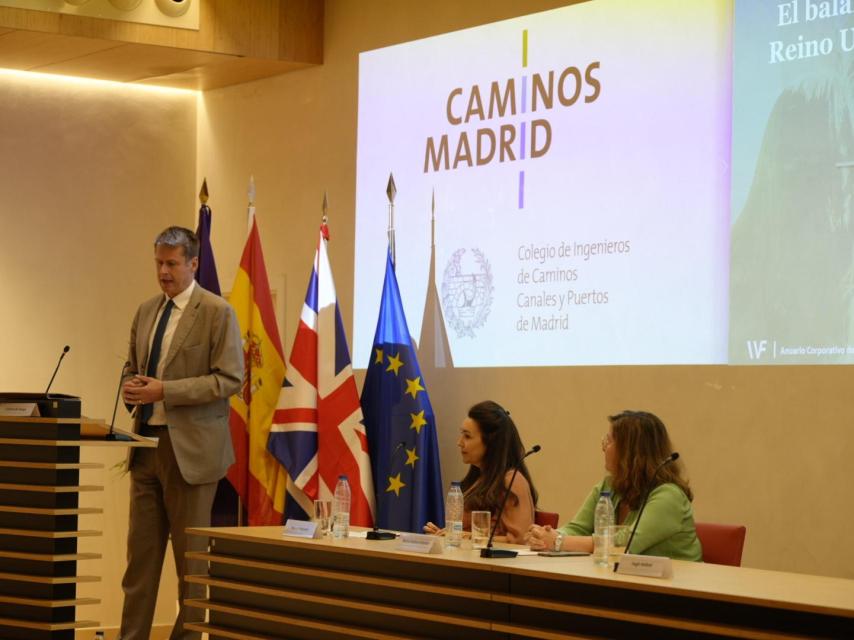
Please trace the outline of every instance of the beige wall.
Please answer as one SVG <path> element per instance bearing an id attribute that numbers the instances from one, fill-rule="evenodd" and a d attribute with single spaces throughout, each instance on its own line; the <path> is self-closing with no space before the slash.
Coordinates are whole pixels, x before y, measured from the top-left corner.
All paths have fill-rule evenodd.
<path id="1" fill-rule="evenodd" d="M 156 233 L 170 223 L 194 224 L 194 210 L 197 94 L 145 90 L 114 84 L 42 79 L 0 72 L 0 294 L 4 310 L 0 317 L 0 389 L 7 391 L 43 391 L 64 344 L 71 346 L 52 390 L 82 396 L 84 414 L 110 419 L 121 366 L 126 358 L 130 324 L 138 302 L 158 292 L 151 247 Z M 125 458 L 120 449 L 84 448 L 83 460 L 104 463 L 105 470 L 83 472 L 82 483 L 105 485 L 104 494 L 84 494 L 83 505 L 104 507 L 105 516 L 82 516 L 79 527 L 104 531 L 101 537 L 81 539 L 80 550 L 102 552 L 104 559 L 80 563 L 80 573 L 104 575 L 102 583 L 82 585 L 81 595 L 100 597 L 104 603 L 80 610 L 87 618 L 117 625 L 122 600 L 120 588 L 127 528 L 128 480 L 109 468 Z M 175 580 L 171 563 L 167 568 L 156 619 L 165 622 L 174 618 Z M 116 424 L 127 427 L 130 421 L 122 411 Z"/>
<path id="2" fill-rule="evenodd" d="M 842 532 L 853 528 L 854 516 L 844 505 L 842 487 L 852 483 L 844 470 L 854 451 L 847 385 L 853 370 L 843 367 L 584 367 L 496 370 L 424 371 L 438 418 L 445 482 L 463 473 L 455 447 L 458 425 L 469 404 L 489 396 L 510 408 L 528 444 L 540 443 L 544 450 L 530 462 L 543 506 L 569 518 L 603 471 L 599 440 L 607 428 L 606 416 L 624 408 L 643 408 L 658 413 L 669 427 L 686 464 L 696 493 L 695 508 L 697 519 L 747 524 L 745 566 L 854 577 L 854 555 Z M 198 167 L 216 190 L 215 244 L 220 265 L 236 265 L 241 245 L 227 238 L 243 230 L 246 177 L 254 172 L 258 183 L 258 214 L 270 273 L 287 281 L 285 349 L 289 352 L 309 270 L 323 190 L 330 192 L 332 237 L 330 253 L 345 322 L 350 328 L 352 315 L 358 52 L 561 5 L 567 2 L 494 0 L 413 2 L 333 0 L 327 3 L 324 66 L 205 94 L 200 122 Z M 427 214 L 429 203 L 420 211 L 397 215 Z"/>
<path id="3" fill-rule="evenodd" d="M 331 258 L 345 324 L 352 324 L 358 52 L 565 4 L 554 0 L 405 1 L 331 0 L 327 3 L 324 66 L 208 93 L 197 102 L 194 94 L 159 93 L 124 87 L 33 80 L 0 73 L 0 294 L 6 310 L 0 319 L 0 390 L 41 390 L 64 343 L 73 346 L 54 389 L 83 396 L 87 415 L 109 417 L 133 311 L 140 300 L 157 291 L 150 260 L 152 235 L 169 223 L 194 226 L 198 183 L 207 176 L 214 214 L 213 241 L 223 289 L 230 289 L 246 232 L 246 183 L 251 173 L 257 180 L 257 210 L 272 286 L 276 288 L 286 352 L 290 349 L 312 259 L 324 189 L 330 197 Z M 749 526 L 744 565 L 854 578 L 854 555 L 844 533 L 854 528 L 842 489 L 851 483 L 844 467 L 854 456 L 848 385 L 851 367 L 608 367 L 435 371 L 422 364 L 438 419 L 445 482 L 463 472 L 455 446 L 458 425 L 469 404 L 489 396 L 510 408 L 528 444 L 540 443 L 544 450 L 530 463 L 543 507 L 569 517 L 603 471 L 599 440 L 606 428 L 605 416 L 626 407 L 651 409 L 665 420 L 687 465 L 696 494 L 697 519 L 743 523 Z M 84 609 L 85 615 L 110 626 L 118 623 L 127 513 L 127 480 L 108 470 L 89 480 L 105 485 L 103 538 L 86 541 L 83 548 L 102 550 L 104 582 L 85 591 L 103 598 L 103 605 Z M 168 624 L 174 612 L 174 580 L 168 564 L 156 621 Z M 117 452 L 95 451 L 86 455 L 109 466 L 123 457 Z"/>

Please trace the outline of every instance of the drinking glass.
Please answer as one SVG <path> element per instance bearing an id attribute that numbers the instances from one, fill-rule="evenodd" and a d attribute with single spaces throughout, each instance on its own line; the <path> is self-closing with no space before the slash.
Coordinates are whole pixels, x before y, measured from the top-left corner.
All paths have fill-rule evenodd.
<path id="1" fill-rule="evenodd" d="M 330 530 L 331 510 L 331 500 L 322 500 L 318 499 L 313 501 L 314 511 L 314 520 L 323 535 L 328 535 Z"/>
<path id="2" fill-rule="evenodd" d="M 476 549 L 485 547 L 487 543 L 490 534 L 491 518 L 491 511 L 472 511 L 471 516 L 471 525 L 472 547 Z"/>

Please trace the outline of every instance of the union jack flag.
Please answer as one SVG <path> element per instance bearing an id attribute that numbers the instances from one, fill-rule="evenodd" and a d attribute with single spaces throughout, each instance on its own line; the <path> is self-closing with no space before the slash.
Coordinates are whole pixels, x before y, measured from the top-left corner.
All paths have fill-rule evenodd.
<path id="1" fill-rule="evenodd" d="M 315 499 L 331 499 L 339 475 L 346 474 L 352 490 L 350 522 L 358 526 L 372 527 L 374 495 L 367 441 L 359 398 L 327 253 L 328 230 L 325 224 L 321 226 L 317 250 L 307 292 L 288 365 L 285 383 L 281 391 L 268 442 L 268 449 L 288 471 L 288 493 L 285 508 L 285 518 L 305 519 L 312 511 L 311 501 Z"/>

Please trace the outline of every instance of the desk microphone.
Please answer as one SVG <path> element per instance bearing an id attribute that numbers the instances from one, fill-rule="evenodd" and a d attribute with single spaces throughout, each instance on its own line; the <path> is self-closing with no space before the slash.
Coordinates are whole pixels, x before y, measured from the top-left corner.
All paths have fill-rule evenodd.
<path id="1" fill-rule="evenodd" d="M 118 403 L 121 392 L 122 384 L 126 370 L 130 366 L 130 362 L 126 361 L 123 365 L 120 374 L 117 392 L 114 405 L 114 409 L 109 431 L 105 437 L 106 440 L 124 440 L 129 441 L 133 439 L 123 434 L 114 433 L 114 428 L 116 417 Z"/>
<path id="2" fill-rule="evenodd" d="M 378 523 L 379 517 L 380 494 L 378 486 L 376 484 L 374 488 L 375 492 L 376 516 L 374 520 L 374 525 L 373 530 L 366 532 L 366 540 L 391 540 L 397 537 L 395 533 L 387 531 L 380 531 Z M 405 441 L 400 441 L 389 456 L 389 470 L 394 457 L 401 448 L 405 446 Z"/>
<path id="3" fill-rule="evenodd" d="M 481 557 L 486 558 L 512 558 L 518 555 L 517 551 L 506 549 L 497 549 L 492 547 L 494 538 L 507 501 L 511 492 L 513 482 L 520 468 L 527 457 L 541 450 L 540 445 L 534 445 L 529 451 L 524 454 L 515 467 L 496 518 L 496 524 L 493 528 L 485 548 L 481 549 Z"/>
<path id="4" fill-rule="evenodd" d="M 60 356 L 55 369 L 45 391 L 45 396 L 47 396 L 49 392 L 51 386 L 55 378 L 60 367 L 61 363 L 66 355 L 70 349 L 70 345 L 65 345 Z"/>
<path id="5" fill-rule="evenodd" d="M 676 461 L 680 456 L 679 452 L 674 452 L 659 463 L 654 472 L 652 478 L 645 491 L 640 510 L 636 519 L 629 538 L 623 554 L 628 554 L 632 542 L 637 528 L 643 513 L 655 480 L 661 469 L 672 462 Z M 619 566 L 619 562 L 615 562 L 614 571 L 615 573 Z"/>

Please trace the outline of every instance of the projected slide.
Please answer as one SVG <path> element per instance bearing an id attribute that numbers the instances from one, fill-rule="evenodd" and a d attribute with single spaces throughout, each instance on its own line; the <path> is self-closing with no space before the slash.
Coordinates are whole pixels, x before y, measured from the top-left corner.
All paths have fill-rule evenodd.
<path id="1" fill-rule="evenodd" d="M 730 6 L 728 1 L 600 0 L 365 53 L 360 56 L 355 266 L 354 365 L 366 367 L 377 319 L 387 244 L 388 204 L 385 191 L 389 172 L 393 172 L 398 191 L 395 206 L 398 280 L 411 334 L 419 341 L 428 298 L 431 251 L 431 196 L 435 192 L 435 288 L 453 367 L 627 364 L 723 363 L 727 357 L 730 207 Z"/>
<path id="2" fill-rule="evenodd" d="M 745 0 L 736 2 L 734 31 L 732 227 L 730 362 L 735 363 L 854 363 L 854 167 L 854 18 L 850 2 L 801 0 L 768 3 Z"/>

